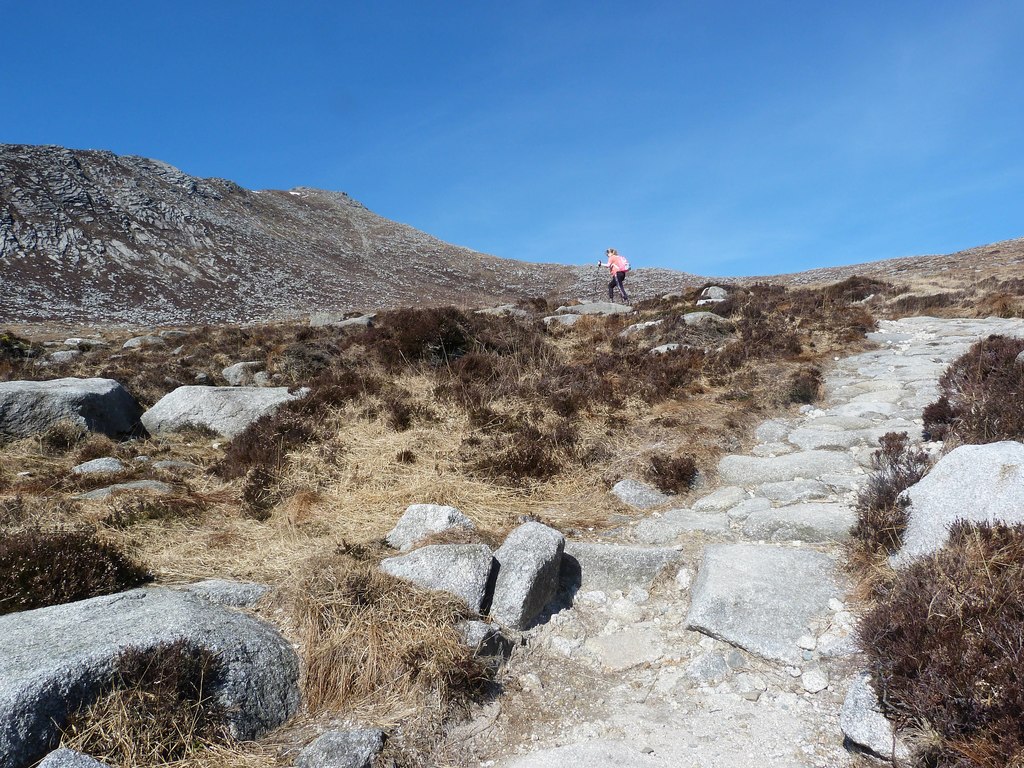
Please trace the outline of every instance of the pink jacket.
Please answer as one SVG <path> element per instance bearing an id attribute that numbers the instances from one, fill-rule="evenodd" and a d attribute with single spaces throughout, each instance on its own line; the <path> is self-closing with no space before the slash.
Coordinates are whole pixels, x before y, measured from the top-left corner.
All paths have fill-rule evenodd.
<path id="1" fill-rule="evenodd" d="M 608 258 L 608 265 L 611 275 L 613 276 L 620 272 L 624 272 L 628 271 L 628 263 L 620 254 L 611 254 Z"/>

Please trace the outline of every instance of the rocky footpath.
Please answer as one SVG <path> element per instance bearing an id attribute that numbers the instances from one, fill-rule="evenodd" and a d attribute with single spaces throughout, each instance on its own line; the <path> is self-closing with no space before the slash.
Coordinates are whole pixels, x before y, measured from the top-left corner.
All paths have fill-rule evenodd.
<path id="1" fill-rule="evenodd" d="M 852 635 L 856 622 L 838 560 L 852 522 L 857 492 L 866 481 L 878 437 L 890 431 L 907 432 L 915 443 L 921 441 L 921 409 L 937 397 L 937 380 L 948 364 L 977 340 L 994 333 L 1024 335 L 1021 320 L 947 320 L 910 318 L 884 323 L 870 338 L 879 348 L 836 362 L 826 379 L 824 402 L 760 425 L 750 450 L 720 460 L 717 488 L 709 484 L 688 508 L 662 509 L 609 533 L 602 544 L 566 543 L 566 563 L 578 548 L 601 548 L 603 567 L 583 565 L 570 590 L 571 603 L 523 633 L 524 648 L 510 660 L 506 696 L 483 708 L 474 722 L 452 734 L 453 761 L 511 768 L 536 768 L 574 763 L 590 766 L 843 766 L 856 764 L 855 751 L 892 752 L 891 733 L 871 710 L 872 698 L 860 668 Z M 630 567 L 655 557 L 656 569 Z M 940 444 L 925 444 L 935 454 Z"/>

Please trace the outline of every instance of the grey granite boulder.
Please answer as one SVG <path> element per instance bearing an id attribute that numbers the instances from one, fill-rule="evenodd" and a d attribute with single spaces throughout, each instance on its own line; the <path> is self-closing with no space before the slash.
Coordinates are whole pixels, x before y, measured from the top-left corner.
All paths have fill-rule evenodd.
<path id="1" fill-rule="evenodd" d="M 226 709 L 230 735 L 237 739 L 252 739 L 282 724 L 297 711 L 300 702 L 298 658 L 290 644 L 270 625 L 250 615 L 215 605 L 205 599 L 173 589 L 141 589 L 44 608 L 0 616 L 0 767 L 15 768 L 31 765 L 56 745 L 60 727 L 73 709 L 92 700 L 112 678 L 114 658 L 127 648 L 148 649 L 182 639 L 219 655 L 223 678 L 212 693 Z"/>
<path id="2" fill-rule="evenodd" d="M 125 466 L 120 460 L 114 457 L 102 457 L 85 462 L 75 466 L 70 470 L 74 474 L 117 473 L 124 470 Z"/>
<path id="3" fill-rule="evenodd" d="M 402 516 L 386 538 L 387 543 L 394 548 L 405 551 L 432 534 L 440 533 L 455 528 L 475 529 L 473 522 L 456 508 L 451 506 L 432 504 L 414 504 L 407 507 Z"/>
<path id="4" fill-rule="evenodd" d="M 649 510 L 671 502 L 671 497 L 652 487 L 640 481 L 629 479 L 625 479 L 616 483 L 611 490 L 612 494 L 625 504 L 639 510 Z"/>
<path id="5" fill-rule="evenodd" d="M 542 319 L 542 321 L 546 326 L 550 326 L 554 325 L 559 326 L 571 326 L 576 324 L 581 319 L 582 315 L 572 314 L 562 314 L 558 315 L 547 316 Z"/>
<path id="6" fill-rule="evenodd" d="M 571 306 L 561 306 L 556 309 L 556 313 L 560 314 L 583 315 L 603 315 L 626 314 L 631 313 L 634 309 L 630 306 L 609 302 L 587 302 Z"/>
<path id="7" fill-rule="evenodd" d="M 734 326 L 730 320 L 714 313 L 705 311 L 689 312 L 683 316 L 684 323 L 688 326 L 695 327 L 703 327 L 723 329 L 730 329 Z"/>
<path id="8" fill-rule="evenodd" d="M 652 348 L 648 353 L 655 355 L 661 355 L 673 352 L 679 349 L 682 345 L 675 343 L 669 343 L 661 345 Z"/>
<path id="9" fill-rule="evenodd" d="M 229 438 L 234 437 L 260 417 L 272 413 L 283 404 L 305 395 L 304 391 L 293 394 L 285 387 L 240 387 L 182 386 L 167 394 L 141 416 L 142 424 L 154 435 L 170 433 L 189 425 L 204 426 Z"/>
<path id="10" fill-rule="evenodd" d="M 38 764 L 37 768 L 107 768 L 105 764 L 80 752 L 65 748 L 60 748 L 50 753 Z"/>
<path id="11" fill-rule="evenodd" d="M 253 582 L 243 582 L 220 579 L 209 579 L 179 587 L 184 591 L 199 596 L 216 604 L 231 607 L 250 607 L 254 605 L 263 597 L 271 591 L 271 587 L 267 585 Z"/>
<path id="12" fill-rule="evenodd" d="M 524 309 L 511 304 L 505 304 L 494 307 L 476 310 L 475 314 L 495 316 L 508 316 L 520 319 L 525 319 L 529 317 L 529 312 Z"/>
<path id="13" fill-rule="evenodd" d="M 802 503 L 783 507 L 762 509 L 751 512 L 744 522 L 743 532 L 748 538 L 775 541 L 806 541 L 810 542 L 843 541 L 849 539 L 849 532 L 856 521 L 856 514 L 849 506 L 839 503 Z"/>
<path id="14" fill-rule="evenodd" d="M 805 501 L 824 499 L 831 494 L 831 490 L 824 484 L 815 480 L 800 479 L 796 480 L 767 483 L 752 488 L 754 495 L 766 498 L 777 503 L 788 504 Z"/>
<path id="15" fill-rule="evenodd" d="M 426 546 L 406 554 L 382 560 L 380 567 L 384 572 L 409 581 L 428 589 L 448 592 L 464 600 L 471 609 L 478 613 L 485 609 L 493 568 L 493 557 L 490 548 L 482 544 L 451 544 Z"/>
<path id="16" fill-rule="evenodd" d="M 75 495 L 73 499 L 90 501 L 105 499 L 117 493 L 132 492 L 145 492 L 161 494 L 173 493 L 174 488 L 169 484 L 153 480 L 139 480 L 130 482 L 116 484 Z"/>
<path id="17" fill-rule="evenodd" d="M 846 739 L 858 748 L 887 761 L 901 763 L 909 761 L 910 751 L 905 743 L 895 735 L 893 726 L 879 710 L 877 695 L 871 683 L 870 674 L 862 673 L 854 679 L 849 688 L 840 714 L 839 725 Z"/>
<path id="18" fill-rule="evenodd" d="M 891 560 L 894 565 L 902 566 L 940 549 L 947 541 L 949 528 L 955 521 L 1024 523 L 1024 444 L 1013 440 L 981 445 L 966 445 L 958 447 L 942 458 L 924 478 L 904 493 L 910 502 L 909 522 L 903 538 L 903 546 Z"/>
<path id="19" fill-rule="evenodd" d="M 329 326 L 341 328 L 358 327 L 371 327 L 376 316 L 376 313 L 365 314 L 360 316 L 346 318 L 343 314 L 322 312 L 312 314 L 309 319 L 309 325 L 313 327 L 322 327 Z"/>
<path id="20" fill-rule="evenodd" d="M 166 343 L 165 338 L 155 335 L 145 335 L 128 339 L 122 346 L 123 349 L 138 349 L 156 346 L 160 346 Z"/>
<path id="21" fill-rule="evenodd" d="M 668 567 L 679 562 L 681 555 L 675 548 L 623 546 L 615 544 L 574 542 L 569 540 L 565 546 L 562 562 L 561 580 L 564 586 L 579 588 L 587 591 L 598 590 L 602 591 L 627 590 L 634 586 L 649 587 L 657 575 Z"/>
<path id="22" fill-rule="evenodd" d="M 805 634 L 809 622 L 828 613 L 829 600 L 841 594 L 835 580 L 835 564 L 828 555 L 807 549 L 755 544 L 718 544 L 707 546 L 692 593 L 691 604 L 686 622 L 688 627 L 733 644 L 767 659 L 793 664 L 802 663 L 802 651 L 797 641 Z"/>
<path id="23" fill-rule="evenodd" d="M 55 363 L 62 363 L 69 362 L 80 356 L 81 352 L 78 350 L 62 350 L 50 354 L 49 361 Z"/>
<path id="24" fill-rule="evenodd" d="M 296 768 L 369 768 L 377 754 L 383 749 L 384 733 L 377 729 L 359 729 L 357 730 L 337 730 L 325 732 L 302 750 L 296 761 Z"/>
<path id="25" fill-rule="evenodd" d="M 744 489 L 737 486 L 724 486 L 697 500 L 692 506 L 694 511 L 703 512 L 719 512 L 724 511 L 749 498 L 748 493 Z"/>
<path id="26" fill-rule="evenodd" d="M 619 333 L 619 337 L 626 338 L 633 334 L 647 330 L 651 328 L 659 326 L 664 323 L 664 319 L 657 319 L 655 320 L 645 321 L 633 324 L 627 327 Z"/>
<path id="27" fill-rule="evenodd" d="M 112 437 L 123 437 L 137 430 L 143 409 L 121 384 L 111 379 L 97 378 L 63 378 L 44 381 L 20 381 L 0 382 L 0 437 L 25 437 L 40 433 L 59 421 L 70 420 L 92 431 L 102 433 Z"/>
<path id="28" fill-rule="evenodd" d="M 262 361 L 243 361 L 224 368 L 221 373 L 230 386 L 244 386 L 254 384 L 254 375 L 264 367 Z"/>
<path id="29" fill-rule="evenodd" d="M 725 300 L 728 296 L 728 292 L 726 289 L 719 286 L 708 286 L 703 289 L 700 295 L 700 299 L 710 300 L 714 302 L 719 302 Z"/>
<path id="30" fill-rule="evenodd" d="M 844 452 L 820 450 L 813 450 L 772 457 L 755 457 L 740 455 L 727 455 L 720 460 L 718 470 L 721 481 L 725 484 L 747 487 L 768 483 L 786 481 L 796 479 L 815 479 L 824 474 L 832 474 L 855 471 L 857 465 L 853 457 Z"/>
<path id="31" fill-rule="evenodd" d="M 722 534 L 729 533 L 729 521 L 725 512 L 698 511 L 686 508 L 669 510 L 662 515 L 645 518 L 635 528 L 633 533 L 636 540 L 642 543 L 652 545 L 669 544 L 675 542 L 680 536 L 695 532 Z"/>
<path id="32" fill-rule="evenodd" d="M 558 589 L 560 568 L 565 542 L 564 536 L 556 530 L 537 522 L 527 522 L 511 532 L 494 555 L 498 570 L 489 615 L 503 625 L 518 630 L 525 629 L 555 595 Z"/>

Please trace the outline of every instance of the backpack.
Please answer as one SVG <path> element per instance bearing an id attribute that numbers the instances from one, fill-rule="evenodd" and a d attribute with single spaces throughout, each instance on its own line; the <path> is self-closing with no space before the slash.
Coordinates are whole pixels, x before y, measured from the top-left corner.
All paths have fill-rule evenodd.
<path id="1" fill-rule="evenodd" d="M 620 264 L 620 271 L 627 272 L 631 269 L 629 262 L 625 258 L 620 256 L 621 263 Z"/>

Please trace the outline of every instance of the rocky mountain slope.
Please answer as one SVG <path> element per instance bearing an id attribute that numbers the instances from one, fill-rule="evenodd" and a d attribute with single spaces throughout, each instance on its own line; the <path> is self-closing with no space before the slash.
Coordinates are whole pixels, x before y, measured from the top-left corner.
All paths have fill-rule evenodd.
<path id="1" fill-rule="evenodd" d="M 425 304 L 481 305 L 542 295 L 595 299 L 604 292 L 604 273 L 596 267 L 530 263 L 488 255 L 446 243 L 414 228 L 380 217 L 346 194 L 308 188 L 253 191 L 227 180 L 192 177 L 159 160 L 50 146 L 0 145 L 0 322 L 114 322 L 138 325 L 260 321 L 325 312 L 342 312 Z M 1024 263 L 1024 237 L 944 256 L 922 256 L 811 270 L 793 274 L 730 280 L 745 284 L 766 280 L 791 285 L 822 285 L 858 274 L 894 280 L 928 292 L 992 277 L 1015 277 Z M 709 279 L 666 269 L 637 269 L 629 287 L 635 298 L 648 298 L 705 282 Z"/>
<path id="2" fill-rule="evenodd" d="M 420 303 L 480 304 L 551 292 L 568 296 L 593 295 L 603 284 L 597 267 L 583 268 L 503 259 L 450 245 L 415 229 L 377 216 L 345 193 L 308 189 L 250 191 L 228 180 L 196 178 L 160 161 L 99 151 L 67 149 L 53 146 L 0 145 L 0 281 L 5 286 L 0 302 L 0 321 L 67 320 L 158 324 L 264 320 L 313 312 L 384 308 Z M 698 278 L 668 270 L 645 270 L 641 283 L 647 296 L 696 283 Z"/>

